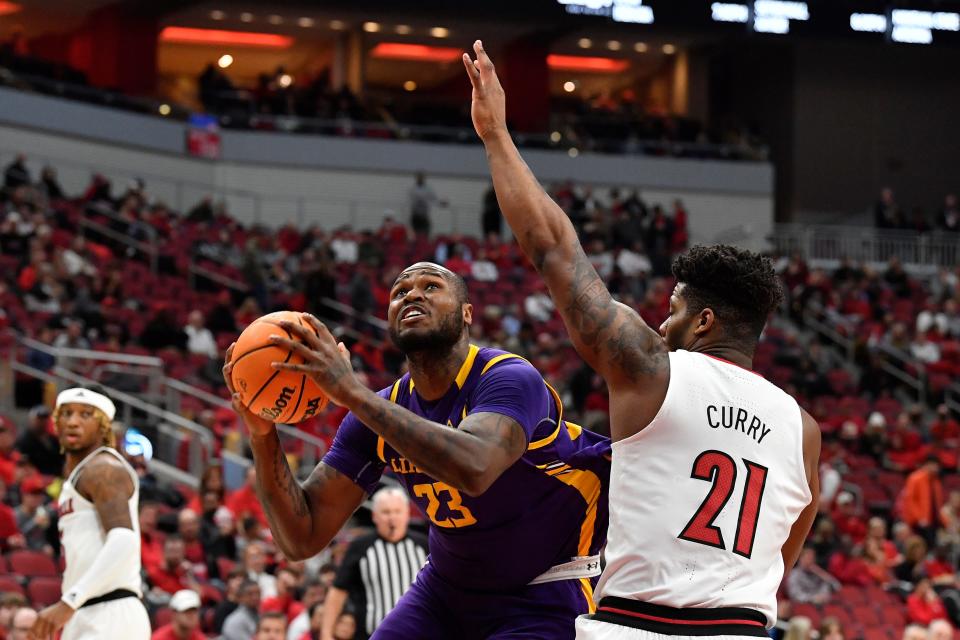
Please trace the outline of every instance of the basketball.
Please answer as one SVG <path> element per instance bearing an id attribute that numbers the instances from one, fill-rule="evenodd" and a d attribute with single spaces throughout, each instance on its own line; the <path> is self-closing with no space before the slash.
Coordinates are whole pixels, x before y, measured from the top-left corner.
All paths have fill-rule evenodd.
<path id="1" fill-rule="evenodd" d="M 260 317 L 248 326 L 238 338 L 232 356 L 233 367 L 231 374 L 235 389 L 240 394 L 242 403 L 254 414 L 276 423 L 295 424 L 314 416 L 326 406 L 328 399 L 322 391 L 306 374 L 272 369 L 271 362 L 302 363 L 302 358 L 297 354 L 270 342 L 270 335 L 282 335 L 296 340 L 296 336 L 285 330 L 279 323 L 285 320 L 299 324 L 313 331 L 300 312 L 280 311 Z"/>

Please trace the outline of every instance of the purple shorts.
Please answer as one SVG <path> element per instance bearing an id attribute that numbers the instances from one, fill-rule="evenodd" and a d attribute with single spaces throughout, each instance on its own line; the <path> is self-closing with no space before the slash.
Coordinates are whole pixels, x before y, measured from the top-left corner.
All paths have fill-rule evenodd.
<path id="1" fill-rule="evenodd" d="M 428 563 L 419 573 L 414 583 L 372 635 L 371 640 L 492 640 L 534 639 L 539 640 L 573 640 L 575 636 L 575 620 L 577 616 L 589 613 L 589 605 L 581 580 L 567 580 L 527 586 L 512 591 L 496 592 L 467 591 L 440 577 Z"/>

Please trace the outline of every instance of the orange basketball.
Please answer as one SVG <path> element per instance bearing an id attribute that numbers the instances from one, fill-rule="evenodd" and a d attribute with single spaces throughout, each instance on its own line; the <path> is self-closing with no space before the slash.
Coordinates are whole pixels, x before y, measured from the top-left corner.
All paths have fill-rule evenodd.
<path id="1" fill-rule="evenodd" d="M 272 369 L 271 362 L 303 363 L 303 359 L 297 354 L 282 347 L 273 345 L 268 338 L 272 335 L 280 335 L 293 339 L 297 337 L 281 327 L 279 323 L 284 320 L 299 324 L 313 332 L 312 328 L 299 312 L 281 311 L 263 316 L 252 323 L 241 333 L 233 349 L 232 358 L 233 367 L 231 374 L 234 387 L 241 397 L 242 403 L 254 414 L 276 423 L 294 424 L 316 415 L 326 406 L 328 399 L 319 387 L 305 374 Z"/>

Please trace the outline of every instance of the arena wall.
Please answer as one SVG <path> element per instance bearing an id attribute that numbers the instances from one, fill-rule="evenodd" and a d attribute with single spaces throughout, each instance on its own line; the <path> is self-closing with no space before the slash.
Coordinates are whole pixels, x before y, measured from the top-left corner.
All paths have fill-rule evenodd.
<path id="1" fill-rule="evenodd" d="M 449 204 L 434 210 L 434 229 L 439 233 L 479 234 L 480 203 L 490 181 L 480 145 L 451 145 L 222 130 L 222 158 L 215 161 L 185 156 L 186 124 L 0 88 L 0 161 L 6 163 L 16 152 L 26 153 L 35 172 L 46 162 L 56 167 L 66 191 L 76 193 L 85 187 L 94 171 L 113 179 L 117 188 L 136 177 L 143 177 L 151 195 L 182 211 L 209 194 L 225 201 L 231 213 L 243 222 L 260 222 L 270 226 L 320 223 L 329 228 L 349 223 L 357 228 L 377 227 L 385 215 L 407 218 L 407 193 L 415 171 L 425 170 L 436 193 Z M 547 184 L 569 179 L 596 187 L 640 188 L 646 202 L 668 205 L 681 198 L 689 211 L 693 242 L 725 241 L 758 248 L 764 245 L 773 223 L 773 170 L 768 163 L 706 161 L 668 158 L 609 156 L 584 153 L 573 159 L 563 152 L 530 150 L 523 153 L 539 178 Z"/>

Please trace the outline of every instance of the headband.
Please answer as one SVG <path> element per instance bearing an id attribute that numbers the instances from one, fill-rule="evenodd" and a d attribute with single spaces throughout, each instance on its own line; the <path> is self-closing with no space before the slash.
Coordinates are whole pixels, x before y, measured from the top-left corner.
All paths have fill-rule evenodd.
<path id="1" fill-rule="evenodd" d="M 115 418 L 116 409 L 114 403 L 106 396 L 96 392 L 81 388 L 71 388 L 63 391 L 58 394 L 56 402 L 56 409 L 65 404 L 74 403 L 89 405 L 102 411 L 111 422 Z"/>

